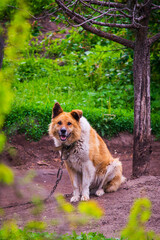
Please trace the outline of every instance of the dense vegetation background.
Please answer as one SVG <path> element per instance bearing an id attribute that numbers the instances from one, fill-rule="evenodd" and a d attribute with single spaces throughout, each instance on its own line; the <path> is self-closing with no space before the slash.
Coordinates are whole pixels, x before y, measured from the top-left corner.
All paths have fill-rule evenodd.
<path id="1" fill-rule="evenodd" d="M 44 35 L 40 40 L 37 36 L 41 35 L 41 26 L 37 20 L 32 26 L 30 37 L 30 45 L 21 50 L 22 58 L 15 58 L 14 66 L 15 72 L 11 87 L 14 94 L 14 99 L 11 107 L 11 111 L 8 115 L 5 122 L 5 130 L 8 134 L 25 133 L 26 137 L 38 140 L 42 135 L 47 133 L 48 125 L 50 121 L 52 107 L 55 101 L 59 101 L 62 106 L 67 112 L 75 108 L 79 108 L 83 110 L 84 114 L 102 136 L 106 135 L 111 136 L 119 132 L 124 131 L 132 132 L 133 126 L 133 86 L 132 65 L 133 51 L 122 48 L 117 44 L 115 44 L 91 34 L 84 32 L 81 28 L 68 30 L 59 28 L 57 32 L 50 32 Z M 160 83 L 159 72 L 160 55 L 159 48 L 159 42 L 154 47 L 151 57 L 152 74 L 151 79 L 152 117 L 152 133 L 160 138 L 160 104 L 159 87 Z M 13 222 L 6 222 L 0 232 L 1 239 L 36 239 L 53 239 L 54 235 L 46 233 L 41 234 L 18 229 L 17 225 Z M 150 239 L 156 239 L 153 233 L 146 234 L 142 228 L 139 233 L 137 229 L 142 226 L 148 219 L 150 215 L 150 211 L 146 210 L 140 219 L 138 213 L 143 213 L 141 210 L 141 205 L 137 205 L 132 215 L 131 222 L 124 231 L 125 236 L 135 239 L 133 232 L 140 235 L 139 239 L 146 239 L 146 236 L 150 236 Z M 43 1 L 39 0 L 33 1 L 28 1 L 32 14 L 39 16 L 42 12 L 54 8 L 52 1 L 48 0 Z M 0 13 L 1 22 L 6 30 L 12 16 L 16 11 L 17 5 L 16 1 L 9 1 L 6 10 Z M 101 234 L 91 233 L 87 235 L 82 233 L 80 237 L 73 232 L 73 236 L 55 236 L 56 239 L 107 239 Z M 12 68 L 12 63 L 8 61 L 5 55 L 3 63 L 3 70 Z M 57 39 L 53 39 L 53 34 L 65 34 L 65 38 Z M 30 229 L 36 230 L 37 222 L 31 222 Z M 150 209 L 150 203 L 143 200 L 142 205 Z M 126 30 L 120 34 L 128 34 Z M 139 223 L 137 219 L 144 220 Z M 38 222 L 38 228 L 42 224 Z M 50 20 L 55 21 L 55 17 Z M 58 25 L 60 20 L 56 20 Z M 6 171 L 3 166 L 2 170 Z M 6 40 L 5 29 L 4 34 Z"/>
<path id="2" fill-rule="evenodd" d="M 83 109 L 84 115 L 102 136 L 106 135 L 111 136 L 119 132 L 124 131 L 132 132 L 133 128 L 133 104 L 134 98 L 132 69 L 133 55 L 132 51 L 117 44 L 84 31 L 80 28 L 67 30 L 67 27 L 63 29 L 59 27 L 56 32 L 48 32 L 39 40 L 37 36 L 41 35 L 41 24 L 36 20 L 32 26 L 30 37 L 30 43 L 23 52 L 23 57 L 17 61 L 17 67 L 15 71 L 15 78 L 12 84 L 12 88 L 15 96 L 12 106 L 12 110 L 5 122 L 5 127 L 7 134 L 25 133 L 27 137 L 37 140 L 43 135 L 47 133 L 48 125 L 50 120 L 53 103 L 57 101 L 61 104 L 65 111 L 69 111 L 75 108 Z M 160 55 L 159 48 L 160 44 L 156 43 L 151 54 L 151 91 L 152 133 L 160 138 L 160 99 L 159 90 L 160 82 L 159 73 Z M 30 10 L 34 16 L 54 7 L 51 1 L 33 1 L 29 1 Z M 1 19 L 6 19 L 11 18 L 12 14 L 16 11 L 14 7 L 9 7 L 1 15 Z M 64 38 L 52 39 L 55 34 L 66 34 Z M 56 16 L 51 18 L 51 22 L 56 20 L 57 25 L 61 20 Z M 4 57 L 3 67 L 5 68 L 9 64 Z M 16 6 L 16 1 L 10 1 L 10 6 Z M 127 30 L 122 30 L 120 34 L 127 34 Z"/>

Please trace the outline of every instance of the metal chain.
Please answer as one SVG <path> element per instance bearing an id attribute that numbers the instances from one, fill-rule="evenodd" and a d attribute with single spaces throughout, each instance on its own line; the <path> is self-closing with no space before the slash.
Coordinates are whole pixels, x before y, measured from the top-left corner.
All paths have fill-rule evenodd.
<path id="1" fill-rule="evenodd" d="M 63 173 L 63 168 L 64 160 L 62 158 L 62 154 L 61 157 L 61 164 L 58 170 L 57 175 L 57 179 L 55 184 L 47 198 L 46 197 L 43 201 L 45 204 L 53 194 L 55 191 L 57 187 L 57 186 L 59 183 L 62 177 Z"/>
<path id="2" fill-rule="evenodd" d="M 74 146 L 68 146 L 70 147 L 65 148 L 67 147 L 62 147 L 61 152 L 61 161 L 60 166 L 57 173 L 57 179 L 55 184 L 50 193 L 45 199 L 41 200 L 42 203 L 46 203 L 48 201 L 55 191 L 62 177 L 63 173 L 63 167 L 64 161 L 68 159 L 69 155 L 69 150 Z M 33 201 L 29 201 L 24 203 L 19 204 L 17 203 L 10 205 L 2 207 L 3 209 L 10 208 L 14 207 L 27 205 L 30 204 L 34 204 L 34 202 Z M 63 151 L 66 150 L 67 152 L 65 159 L 63 156 Z"/>

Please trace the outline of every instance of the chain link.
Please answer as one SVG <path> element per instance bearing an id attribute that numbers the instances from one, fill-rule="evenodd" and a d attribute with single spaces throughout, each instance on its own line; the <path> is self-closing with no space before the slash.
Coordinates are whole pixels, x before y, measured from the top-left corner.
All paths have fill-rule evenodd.
<path id="1" fill-rule="evenodd" d="M 57 187 L 57 186 L 59 183 L 62 177 L 63 173 L 63 167 L 64 161 L 61 156 L 61 164 L 58 170 L 57 175 L 57 179 L 55 184 L 47 198 L 46 198 L 42 201 L 45 203 L 48 201 L 55 191 Z"/>
<path id="2" fill-rule="evenodd" d="M 60 165 L 61 164 L 58 170 L 57 175 L 57 179 L 55 184 L 47 198 L 46 197 L 43 201 L 45 204 L 53 194 L 55 191 L 57 187 L 57 186 L 59 183 L 62 177 L 63 173 L 63 165 L 65 160 L 67 160 L 70 154 L 69 150 L 70 150 L 74 147 L 75 143 L 73 143 L 72 145 L 65 147 L 64 145 L 61 150 L 61 161 Z M 64 150 L 67 151 L 66 154 L 65 158 L 63 155 L 64 151 Z"/>
<path id="3" fill-rule="evenodd" d="M 63 167 L 64 161 L 68 159 L 69 155 L 69 151 L 74 145 L 75 144 L 71 145 L 68 147 L 62 147 L 61 152 L 61 161 L 59 169 L 58 169 L 56 182 L 52 189 L 50 193 L 45 199 L 41 200 L 42 203 L 46 203 L 51 197 L 55 191 L 62 177 L 63 173 Z M 17 203 L 10 205 L 2 207 L 3 209 L 10 208 L 20 206 L 30 205 L 29 204 L 33 205 L 34 203 L 33 201 L 29 201 L 24 203 L 19 204 Z M 66 154 L 65 158 L 63 155 L 64 150 L 67 151 Z"/>

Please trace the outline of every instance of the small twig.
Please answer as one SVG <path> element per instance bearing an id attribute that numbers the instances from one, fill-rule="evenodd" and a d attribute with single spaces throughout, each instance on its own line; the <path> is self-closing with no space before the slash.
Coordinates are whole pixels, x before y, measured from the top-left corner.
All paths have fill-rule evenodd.
<path id="1" fill-rule="evenodd" d="M 51 16 L 58 12 L 59 11 L 61 11 L 61 8 L 57 7 L 57 9 L 53 12 L 51 13 L 47 12 L 46 11 L 44 15 L 40 17 L 36 17 L 29 12 L 29 11 L 26 10 L 24 11 L 34 19 L 37 20 L 43 19 L 49 16 Z M 6 6 L 20 10 L 21 10 L 23 9 L 14 6 L 8 5 Z M 51 11 L 53 9 L 55 8 L 53 8 L 48 11 Z"/>
<path id="2" fill-rule="evenodd" d="M 155 10 L 160 9 L 160 5 L 157 5 L 152 3 L 152 7 L 153 5 L 152 10 Z"/>

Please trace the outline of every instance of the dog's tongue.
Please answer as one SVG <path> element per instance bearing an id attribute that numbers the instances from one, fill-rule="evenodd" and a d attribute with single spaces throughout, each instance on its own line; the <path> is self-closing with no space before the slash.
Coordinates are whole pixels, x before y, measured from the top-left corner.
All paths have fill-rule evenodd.
<path id="1" fill-rule="evenodd" d="M 65 141 L 67 137 L 62 135 L 60 136 L 62 137 L 60 137 L 62 141 Z"/>

